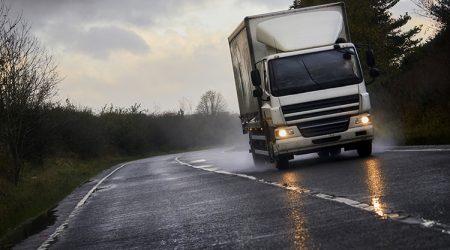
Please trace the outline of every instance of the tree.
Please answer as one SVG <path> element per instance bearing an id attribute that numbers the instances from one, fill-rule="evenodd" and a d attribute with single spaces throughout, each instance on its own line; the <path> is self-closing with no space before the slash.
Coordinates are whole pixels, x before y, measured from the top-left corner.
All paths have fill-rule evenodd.
<path id="1" fill-rule="evenodd" d="M 30 34 L 30 27 L 20 16 L 10 19 L 10 10 L 3 0 L 0 3 L 0 146 L 6 147 L 6 150 L 12 160 L 12 173 L 14 181 L 17 184 L 24 165 L 24 160 L 27 153 L 28 140 L 33 130 L 38 124 L 43 112 L 42 111 L 49 103 L 50 99 L 56 92 L 55 88 L 59 79 L 53 59 L 40 45 L 37 39 Z"/>
<path id="2" fill-rule="evenodd" d="M 199 103 L 196 109 L 197 113 L 205 115 L 217 115 L 218 113 L 225 112 L 226 108 L 226 103 L 223 97 L 220 93 L 210 90 L 209 90 L 202 95 Z"/>
<path id="3" fill-rule="evenodd" d="M 420 43 L 420 39 L 415 39 L 415 35 L 419 33 L 421 28 L 417 26 L 408 30 L 401 29 L 411 18 L 407 13 L 397 18 L 392 17 L 392 13 L 389 10 L 399 2 L 399 0 L 370 0 L 366 1 L 356 0 L 344 0 L 347 10 L 349 27 L 351 32 L 351 36 L 354 43 L 368 44 L 373 48 L 376 53 L 378 66 L 384 71 L 389 73 L 398 69 L 401 64 L 401 60 L 408 54 L 412 52 L 416 46 Z M 296 8 L 328 3 L 335 2 L 334 0 L 295 0 L 290 8 Z"/>
<path id="4" fill-rule="evenodd" d="M 414 3 L 420 8 L 424 11 L 424 15 L 429 17 L 436 21 L 440 29 L 443 30 L 447 29 L 450 22 L 450 0 L 413 0 Z"/>
<path id="5" fill-rule="evenodd" d="M 182 97 L 178 102 L 179 106 L 179 110 L 184 112 L 182 113 L 184 114 L 192 114 L 193 112 L 192 102 L 187 98 L 186 97 Z"/>

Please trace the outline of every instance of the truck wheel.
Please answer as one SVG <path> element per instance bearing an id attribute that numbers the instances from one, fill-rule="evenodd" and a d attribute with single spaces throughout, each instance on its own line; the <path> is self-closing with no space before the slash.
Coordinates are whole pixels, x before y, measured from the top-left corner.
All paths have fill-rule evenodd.
<path id="1" fill-rule="evenodd" d="M 286 157 L 281 157 L 279 156 L 275 161 L 275 167 L 279 170 L 284 170 L 289 168 L 289 159 Z"/>
<path id="2" fill-rule="evenodd" d="M 357 152 L 360 157 L 367 157 L 371 155 L 372 153 L 372 141 L 365 141 L 359 144 L 357 148 Z"/>
<path id="3" fill-rule="evenodd" d="M 319 158 L 322 159 L 329 159 L 330 155 L 330 152 L 328 151 L 319 151 L 318 154 Z"/>
<path id="4" fill-rule="evenodd" d="M 330 154 L 332 158 L 337 158 L 341 153 L 341 148 L 334 148 L 330 150 Z"/>

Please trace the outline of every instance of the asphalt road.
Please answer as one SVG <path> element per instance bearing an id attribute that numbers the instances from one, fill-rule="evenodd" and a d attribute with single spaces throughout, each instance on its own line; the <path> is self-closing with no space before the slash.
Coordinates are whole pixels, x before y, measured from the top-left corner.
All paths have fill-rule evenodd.
<path id="1" fill-rule="evenodd" d="M 325 161 L 312 154 L 294 158 L 288 171 L 279 171 L 267 165 L 254 167 L 248 151 L 225 148 L 156 157 L 116 166 L 98 176 L 76 190 L 60 204 L 57 210 L 58 218 L 56 224 L 17 245 L 17 249 L 121 249 L 136 248 L 140 249 L 255 248 L 284 249 L 335 249 L 424 248 L 429 249 L 450 248 L 450 147 L 445 146 L 429 147 L 405 147 L 375 152 L 372 157 L 363 159 L 357 157 L 356 153 L 347 152 L 336 159 Z"/>

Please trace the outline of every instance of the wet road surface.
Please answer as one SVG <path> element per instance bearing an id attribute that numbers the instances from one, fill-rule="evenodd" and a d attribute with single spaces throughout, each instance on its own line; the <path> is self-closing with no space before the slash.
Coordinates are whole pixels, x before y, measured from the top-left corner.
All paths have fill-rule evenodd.
<path id="1" fill-rule="evenodd" d="M 254 167 L 247 150 L 218 149 L 155 157 L 113 167 L 78 189 L 60 204 L 60 212 L 57 224 L 18 245 L 17 249 L 37 248 L 62 249 L 127 249 L 134 248 L 145 249 L 237 248 L 304 249 L 394 248 L 450 248 L 450 146 L 430 147 L 405 147 L 377 152 L 370 158 L 361 159 L 353 152 L 347 152 L 333 160 L 324 161 L 313 154 L 294 158 L 288 171 L 279 171 L 268 165 Z"/>

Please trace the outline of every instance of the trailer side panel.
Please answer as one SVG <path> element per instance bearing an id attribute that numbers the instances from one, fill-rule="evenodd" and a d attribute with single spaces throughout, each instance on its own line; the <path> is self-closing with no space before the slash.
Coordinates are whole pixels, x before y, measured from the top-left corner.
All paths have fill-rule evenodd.
<path id="1" fill-rule="evenodd" d="M 230 49 L 233 69 L 237 93 L 242 124 L 244 129 L 249 122 L 258 115 L 258 105 L 257 98 L 253 97 L 253 87 L 250 74 L 253 68 L 252 57 L 250 53 L 249 43 L 247 35 L 247 27 L 243 27 L 233 39 L 229 41 L 230 43 Z"/>

